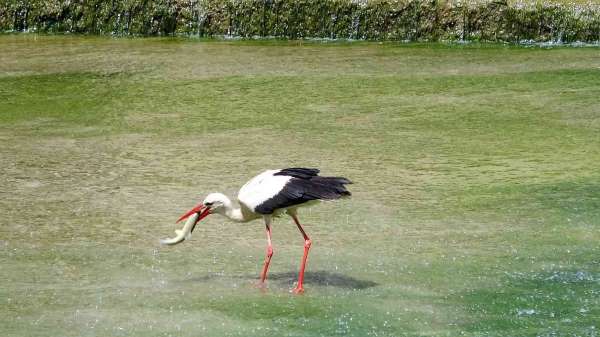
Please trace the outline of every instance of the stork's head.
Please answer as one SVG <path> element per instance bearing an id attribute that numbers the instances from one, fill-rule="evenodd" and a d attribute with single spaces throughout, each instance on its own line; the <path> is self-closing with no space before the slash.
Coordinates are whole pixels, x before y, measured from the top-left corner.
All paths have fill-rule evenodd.
<path id="1" fill-rule="evenodd" d="M 176 221 L 179 222 L 189 217 L 194 214 L 200 214 L 196 222 L 201 220 L 210 214 L 217 213 L 224 214 L 226 207 L 231 204 L 230 200 L 222 193 L 210 193 L 204 200 L 203 202 L 197 205 L 182 216 Z"/>
<path id="2" fill-rule="evenodd" d="M 210 209 L 210 213 L 224 214 L 227 207 L 230 206 L 231 202 L 228 197 L 221 193 L 210 193 L 204 200 L 202 204 L 206 207 Z"/>
<path id="3" fill-rule="evenodd" d="M 220 193 L 211 193 L 206 197 L 202 203 L 198 204 L 178 219 L 177 222 L 188 219 L 182 230 L 176 230 L 177 237 L 161 240 L 161 244 L 172 245 L 182 242 L 190 236 L 198 222 L 209 215 L 215 213 L 226 215 L 227 209 L 231 208 L 231 201 L 224 195 Z"/>

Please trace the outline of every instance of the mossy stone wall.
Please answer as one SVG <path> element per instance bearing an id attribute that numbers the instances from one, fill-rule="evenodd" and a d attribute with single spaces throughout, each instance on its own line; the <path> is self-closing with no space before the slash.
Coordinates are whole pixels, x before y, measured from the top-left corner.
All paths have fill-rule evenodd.
<path id="1" fill-rule="evenodd" d="M 328 0 L 321 1 L 299 0 L 163 0 L 156 1 L 142 0 L 53 0 L 49 1 L 33 0 L 0 0 L 0 31 L 72 32 L 77 33 L 131 35 L 167 35 L 182 34 L 201 36 L 225 35 L 242 37 L 319 38 L 381 40 L 433 41 L 442 40 L 474 40 L 519 42 L 523 41 L 600 42 L 600 5 L 568 5 L 551 4 L 510 5 L 506 0 L 481 2 L 454 2 L 435 0 L 394 1 L 390 0 L 372 1 Z"/>

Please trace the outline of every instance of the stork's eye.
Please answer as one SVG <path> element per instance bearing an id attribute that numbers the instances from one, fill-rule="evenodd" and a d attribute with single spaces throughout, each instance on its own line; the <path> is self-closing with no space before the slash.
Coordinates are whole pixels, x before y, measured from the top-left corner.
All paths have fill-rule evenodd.
<path id="1" fill-rule="evenodd" d="M 212 206 L 213 204 L 213 202 L 205 202 L 205 206 Z"/>

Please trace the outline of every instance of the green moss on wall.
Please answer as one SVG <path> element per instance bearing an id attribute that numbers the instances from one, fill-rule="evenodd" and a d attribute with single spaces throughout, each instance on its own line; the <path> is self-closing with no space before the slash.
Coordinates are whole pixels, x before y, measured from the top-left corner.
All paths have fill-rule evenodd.
<path id="1" fill-rule="evenodd" d="M 65 0 L 43 1 L 5 0 L 0 6 L 0 31 L 68 32 L 97 34 L 138 35 L 159 35 L 182 34 L 203 36 L 226 35 L 243 37 L 320 38 L 340 38 L 345 39 L 433 41 L 440 40 L 473 40 L 518 42 L 525 40 L 571 42 L 575 41 L 595 42 L 600 40 L 600 5 L 520 4 L 510 4 L 506 1 L 453 3 L 448 1 L 428 0 L 396 1 L 391 0 L 371 1 L 332 0 L 322 1 L 298 0 L 161 0 L 157 1 L 141 0 L 123 0 L 101 1 Z"/>

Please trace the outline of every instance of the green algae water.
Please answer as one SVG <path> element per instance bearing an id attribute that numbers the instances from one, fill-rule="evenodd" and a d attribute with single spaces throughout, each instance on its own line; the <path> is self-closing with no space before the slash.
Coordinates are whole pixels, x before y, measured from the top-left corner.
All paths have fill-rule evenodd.
<path id="1" fill-rule="evenodd" d="M 267 42 L 215 42 L 165 38 L 123 39 L 70 36 L 25 35 L 0 36 L 0 335 L 9 336 L 597 336 L 600 316 L 600 137 L 600 50 L 596 48 L 530 48 L 487 45 Z M 274 252 L 267 292 L 255 287 L 266 247 L 262 221 L 235 225 L 215 216 L 199 223 L 191 239 L 176 247 L 160 247 L 158 239 L 172 236 L 176 219 L 210 192 L 221 191 L 233 197 L 244 182 L 264 169 L 294 166 L 320 167 L 323 174 L 340 174 L 353 180 L 353 199 L 318 205 L 299 214 L 313 243 L 308 262 L 304 296 L 290 294 L 303 251 L 303 239 L 289 218 L 277 218 L 273 227 Z"/>

